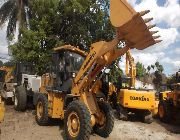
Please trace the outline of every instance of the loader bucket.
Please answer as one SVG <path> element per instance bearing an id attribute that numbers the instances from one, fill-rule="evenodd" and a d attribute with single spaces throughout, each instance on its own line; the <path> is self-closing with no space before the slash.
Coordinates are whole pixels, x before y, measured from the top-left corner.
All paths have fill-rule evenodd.
<path id="1" fill-rule="evenodd" d="M 111 0 L 110 3 L 110 16 L 111 24 L 116 28 L 118 37 L 121 40 L 125 41 L 129 48 L 135 48 L 139 50 L 142 50 L 148 47 L 157 43 L 161 42 L 161 40 L 154 40 L 156 39 L 160 37 L 161 36 L 153 36 L 153 34 L 157 33 L 157 31 L 151 32 L 150 29 L 156 26 L 154 25 L 147 26 L 146 23 L 150 22 L 153 18 L 144 19 L 141 17 L 150 12 L 149 10 L 144 11 L 139 13 L 140 12 L 136 12 L 130 4 L 128 4 L 126 0 Z"/>

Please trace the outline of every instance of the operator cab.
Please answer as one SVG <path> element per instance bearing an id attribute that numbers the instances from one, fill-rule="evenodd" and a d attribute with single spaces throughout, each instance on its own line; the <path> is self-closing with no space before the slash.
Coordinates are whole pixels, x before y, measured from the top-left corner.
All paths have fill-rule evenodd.
<path id="1" fill-rule="evenodd" d="M 23 74 L 34 75 L 35 75 L 35 71 L 34 66 L 32 63 L 26 62 L 20 62 L 16 63 L 16 68 L 13 73 L 14 73 L 15 76 L 13 77 L 15 77 L 14 82 L 18 84 L 19 85 L 21 85 L 22 79 L 23 81 L 22 76 Z M 26 83 L 26 79 L 24 82 Z"/>
<path id="2" fill-rule="evenodd" d="M 70 93 L 70 92 L 72 85 L 72 81 L 75 77 L 79 70 L 80 70 L 81 66 L 85 59 L 85 55 L 83 55 L 80 53 L 78 53 L 78 50 L 68 49 L 67 48 L 65 49 L 61 49 L 54 52 L 52 58 L 53 62 L 51 72 L 50 72 L 54 79 L 53 82 L 53 90 L 56 90 L 68 93 Z"/>

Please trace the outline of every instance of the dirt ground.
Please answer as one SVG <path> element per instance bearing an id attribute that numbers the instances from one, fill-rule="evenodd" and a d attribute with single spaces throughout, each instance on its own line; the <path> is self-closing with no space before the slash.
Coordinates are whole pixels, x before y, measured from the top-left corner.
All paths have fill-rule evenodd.
<path id="1" fill-rule="evenodd" d="M 14 111 L 13 106 L 6 106 L 6 109 L 5 118 L 4 122 L 0 124 L 0 140 L 63 140 L 63 122 L 61 122 L 57 121 L 52 123 L 51 126 L 45 126 L 47 127 L 37 125 L 34 118 L 33 111 L 19 112 Z M 162 123 L 157 120 L 156 120 L 151 124 L 146 124 L 142 123 L 137 120 L 131 121 L 123 121 L 115 120 L 115 125 L 113 131 L 110 135 L 106 140 L 180 140 L 180 126 L 176 126 L 172 124 L 170 125 Z M 95 134 L 91 134 L 90 140 L 103 140 L 105 139 Z"/>

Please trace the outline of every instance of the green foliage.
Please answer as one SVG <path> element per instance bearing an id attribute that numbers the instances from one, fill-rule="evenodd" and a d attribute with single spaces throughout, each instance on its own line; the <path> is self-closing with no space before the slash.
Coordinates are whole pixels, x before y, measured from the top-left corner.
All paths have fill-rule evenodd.
<path id="1" fill-rule="evenodd" d="M 174 74 L 175 75 L 171 75 L 169 78 L 168 76 L 167 83 L 169 85 L 176 83 L 176 75 Z"/>
<path id="2" fill-rule="evenodd" d="M 138 62 L 136 64 L 136 75 L 138 79 L 139 79 L 145 76 L 146 74 L 146 69 L 142 63 Z"/>
<path id="3" fill-rule="evenodd" d="M 155 65 L 151 65 L 150 68 L 152 68 L 154 71 Z"/>
<path id="4" fill-rule="evenodd" d="M 7 67 L 11 67 L 15 65 L 13 64 L 15 64 L 13 60 L 8 60 L 10 61 L 5 62 L 3 65 Z"/>
<path id="5" fill-rule="evenodd" d="M 3 63 L 0 59 L 0 67 L 3 66 Z"/>
<path id="6" fill-rule="evenodd" d="M 5 1 L 3 5 L 0 8 L 0 26 L 1 26 L 7 21 L 8 21 L 7 32 L 7 36 L 8 40 L 12 40 L 14 35 L 14 31 L 16 30 L 16 24 L 18 20 L 19 22 L 19 27 L 26 27 L 27 25 L 26 15 L 30 12 L 28 10 L 26 13 L 25 7 L 28 6 L 28 0 L 9 0 Z"/>
<path id="7" fill-rule="evenodd" d="M 59 41 L 64 43 L 65 44 L 70 44 L 75 46 L 79 46 L 81 49 L 88 50 L 90 45 L 94 42 L 98 41 L 102 39 L 104 40 L 108 40 L 112 39 L 114 33 L 108 17 L 109 17 L 108 9 L 102 9 L 102 4 L 107 5 L 109 5 L 108 4 L 107 0 L 98 0 L 102 3 L 100 4 L 96 3 L 95 1 L 89 0 L 45 0 L 47 1 L 41 0 L 32 0 L 29 5 L 30 9 L 31 9 L 31 13 L 30 18 L 31 16 L 30 24 L 31 30 L 35 30 L 36 31 L 39 27 L 40 26 L 44 28 L 48 36 Z"/>
<path id="8" fill-rule="evenodd" d="M 117 60 L 110 66 L 110 70 L 109 77 L 111 82 L 114 83 L 118 83 L 119 81 L 119 77 L 122 77 L 123 73 L 122 68 L 121 70 L 118 66 L 119 60 Z"/>
<path id="9" fill-rule="evenodd" d="M 151 69 L 151 67 L 154 71 L 154 76 L 156 76 L 152 79 L 154 80 L 152 81 L 156 89 L 160 89 L 160 88 L 163 83 L 163 78 L 162 77 L 164 69 L 162 65 L 157 61 L 157 62 L 154 63 L 156 64 L 147 67 L 148 71 L 152 70 Z"/>
<path id="10" fill-rule="evenodd" d="M 159 89 L 161 87 L 162 83 L 162 73 L 158 72 L 160 71 L 155 71 L 154 76 L 156 77 L 153 79 L 153 83 L 156 89 Z"/>
<path id="11" fill-rule="evenodd" d="M 29 9 L 28 15 L 29 17 L 29 29 L 21 28 L 18 42 L 13 45 L 9 47 L 12 51 L 13 58 L 17 61 L 28 61 L 34 63 L 38 74 L 43 74 L 47 63 L 50 61 L 51 56 L 52 48 L 65 44 L 70 44 L 74 46 L 78 46 L 82 49 L 88 51 L 91 44 L 94 42 L 101 40 L 109 40 L 113 38 L 114 32 L 110 23 L 109 19 L 108 6 L 109 2 L 106 0 L 101 0 L 97 1 L 91 0 L 31 0 L 28 5 Z M 102 3 L 105 6 L 102 9 Z"/>
<path id="12" fill-rule="evenodd" d="M 24 30 L 21 30 L 23 36 L 19 38 L 19 41 L 15 44 L 10 46 L 10 48 L 12 51 L 12 55 L 15 59 L 17 61 L 24 61 L 34 63 L 36 68 L 37 73 L 41 75 L 44 71 L 44 69 L 47 63 L 49 62 L 51 54 L 51 50 L 52 48 L 55 44 L 56 43 L 52 41 L 52 42 L 46 38 L 46 32 L 40 29 L 39 31 L 35 31 L 23 29 Z"/>
<path id="13" fill-rule="evenodd" d="M 147 68 L 148 73 L 150 73 L 151 67 L 149 65 Z"/>

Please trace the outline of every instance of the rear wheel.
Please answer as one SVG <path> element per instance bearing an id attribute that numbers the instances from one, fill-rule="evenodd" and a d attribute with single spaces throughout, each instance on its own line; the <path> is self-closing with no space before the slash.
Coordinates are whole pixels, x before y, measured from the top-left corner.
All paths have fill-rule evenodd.
<path id="1" fill-rule="evenodd" d="M 88 109 L 85 104 L 77 100 L 75 101 L 73 101 L 69 104 L 65 113 L 64 121 L 65 133 L 65 138 L 68 140 L 89 140 L 89 139 L 91 132 L 91 125 L 90 121 L 91 117 L 89 112 Z"/>
<path id="2" fill-rule="evenodd" d="M 145 123 L 149 124 L 153 122 L 152 112 L 148 111 L 150 110 L 145 110 L 143 113 L 142 119 L 144 123 Z"/>
<path id="3" fill-rule="evenodd" d="M 18 86 L 16 89 L 14 96 L 14 106 L 15 110 L 20 111 L 24 111 L 26 108 L 27 100 L 27 96 L 25 88 L 22 86 Z"/>
<path id="4" fill-rule="evenodd" d="M 116 109 L 118 115 L 118 119 L 121 120 L 127 121 L 128 119 L 128 113 L 127 109 L 122 106 L 119 104 L 117 104 Z"/>
<path id="5" fill-rule="evenodd" d="M 48 113 L 48 100 L 46 95 L 44 94 L 39 94 L 36 106 L 36 114 L 35 118 L 37 123 L 42 126 L 48 125 L 49 120 Z"/>
<path id="6" fill-rule="evenodd" d="M 171 110 L 170 103 L 169 102 L 165 100 L 161 100 L 158 107 L 158 113 L 160 120 L 167 123 L 170 122 L 171 118 Z"/>
<path id="7" fill-rule="evenodd" d="M 103 137 L 108 137 L 111 132 L 112 132 L 114 125 L 114 118 L 113 111 L 110 105 L 105 102 L 98 102 L 99 107 L 103 115 L 104 119 L 103 118 L 104 122 L 103 125 L 95 124 L 94 129 L 95 132 L 99 135 Z"/>

